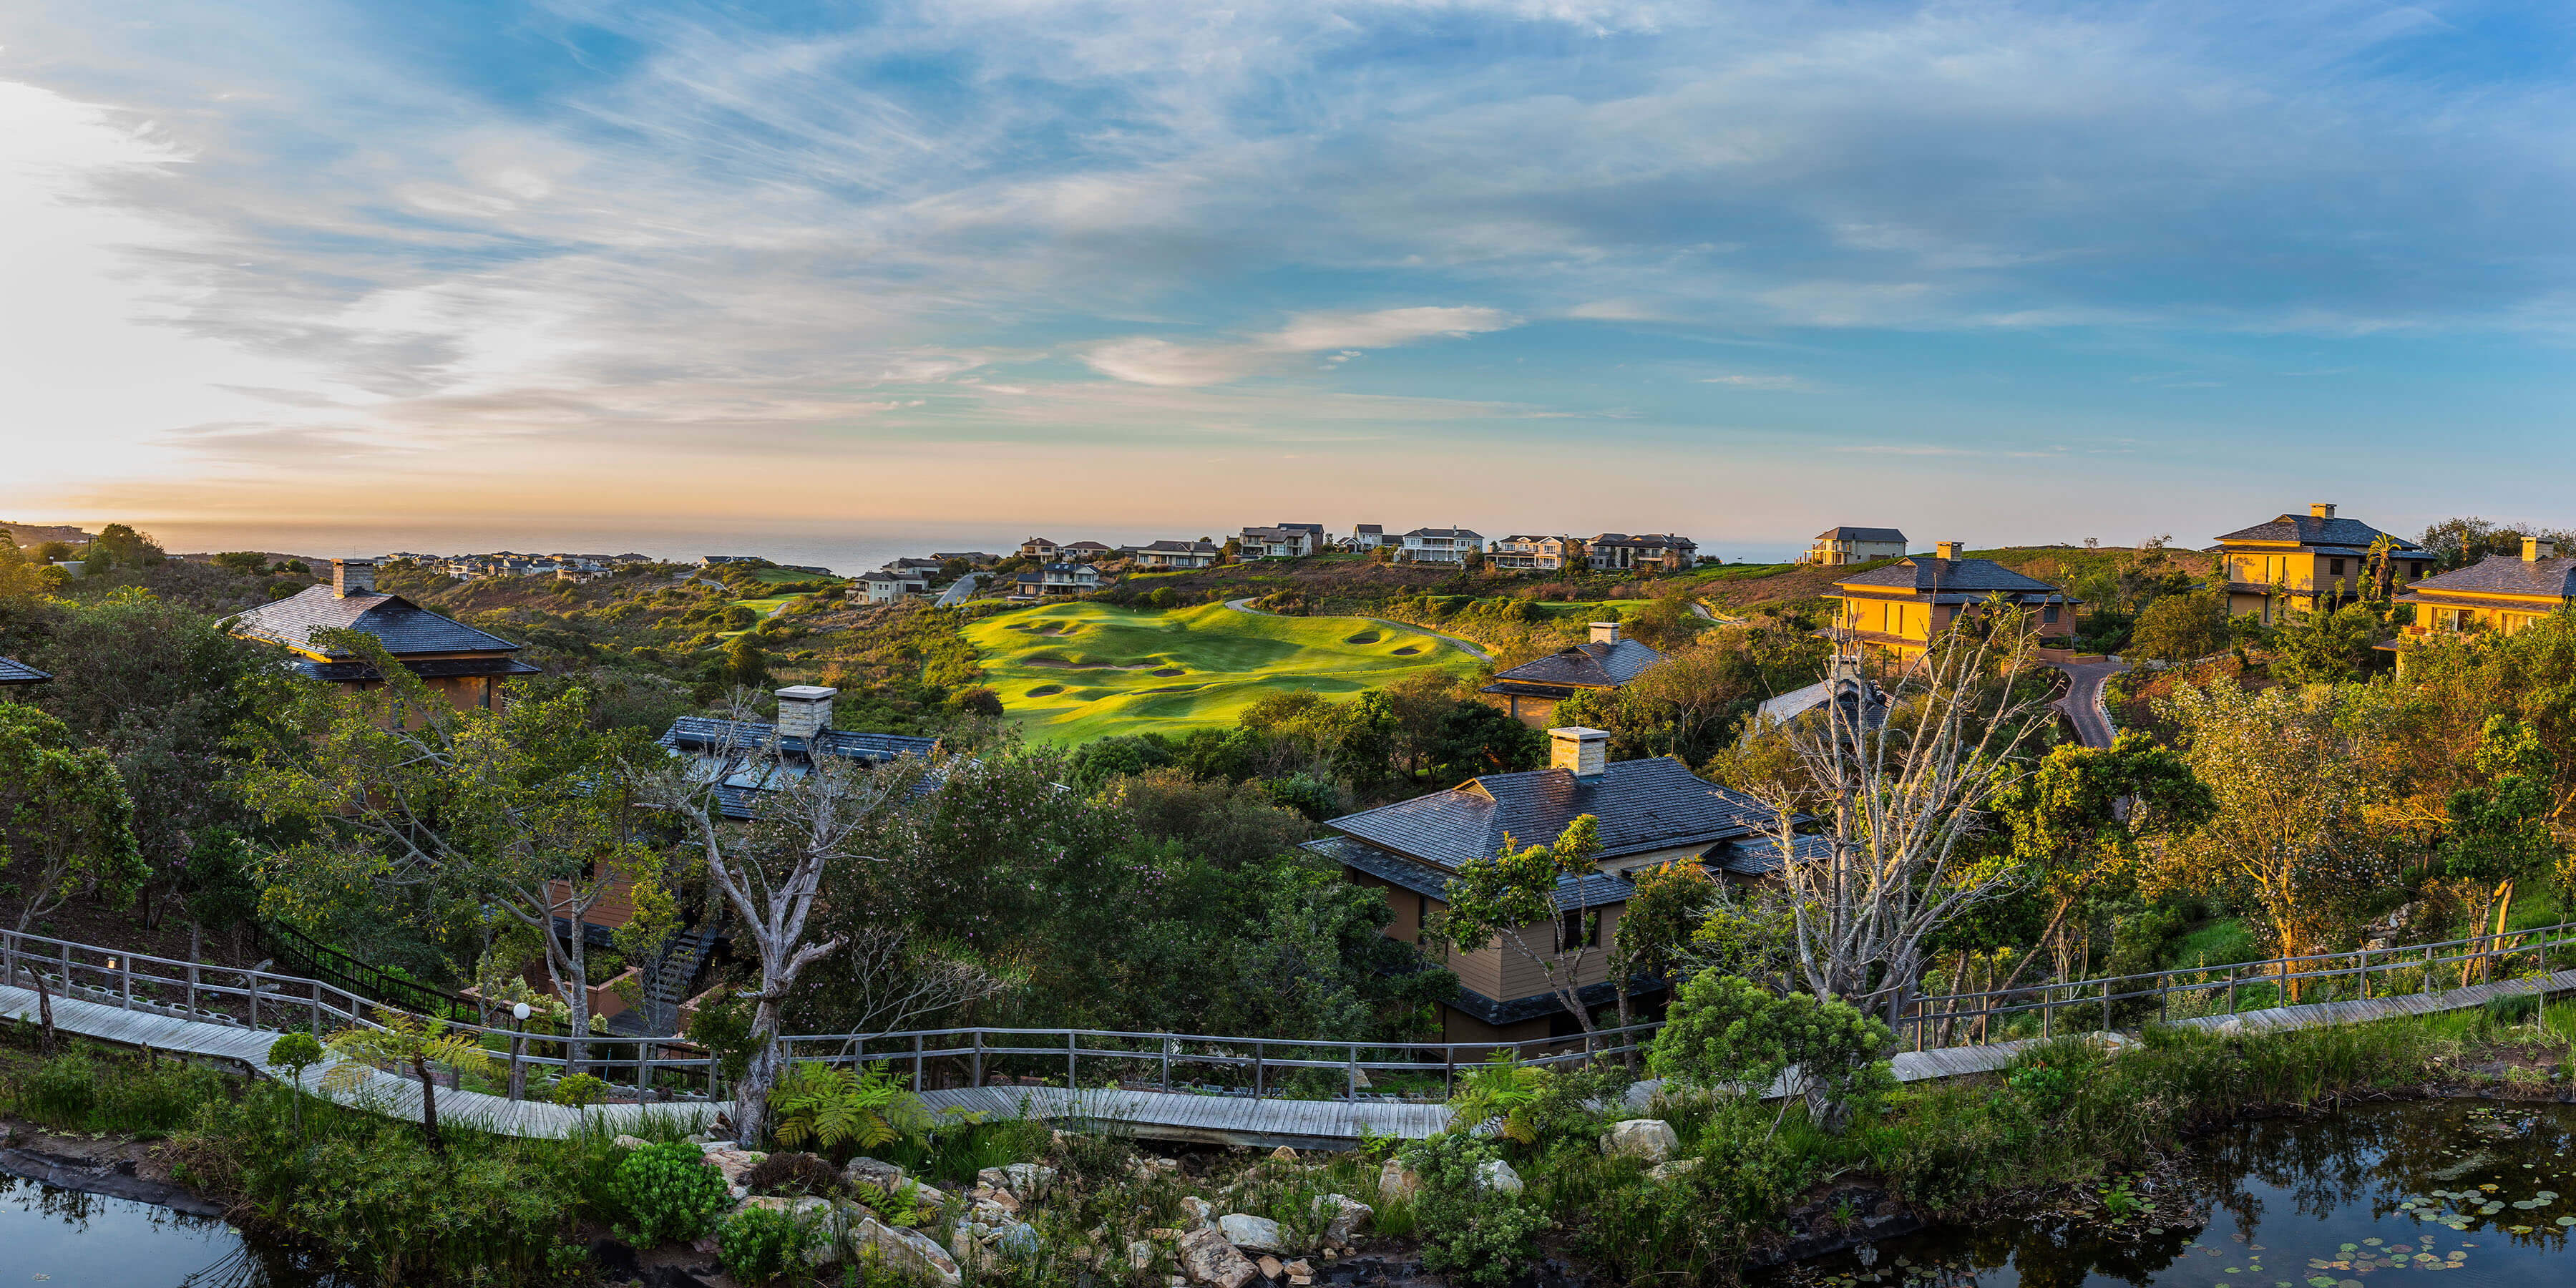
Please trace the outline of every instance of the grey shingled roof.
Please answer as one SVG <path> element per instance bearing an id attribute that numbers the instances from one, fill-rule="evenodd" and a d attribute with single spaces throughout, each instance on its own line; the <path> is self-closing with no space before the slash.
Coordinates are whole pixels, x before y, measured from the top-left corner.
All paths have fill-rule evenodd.
<path id="1" fill-rule="evenodd" d="M 327 585 L 314 585 L 295 595 L 249 610 L 233 621 L 233 633 L 345 659 L 347 652 L 321 649 L 308 638 L 314 630 L 341 628 L 358 629 L 374 636 L 397 658 L 423 654 L 517 651 L 519 645 L 422 608 L 395 594 L 340 595 Z"/>
<path id="2" fill-rule="evenodd" d="M 0 656 L 0 685 L 32 684 L 50 681 L 53 677 L 49 674 L 4 656 Z"/>
<path id="3" fill-rule="evenodd" d="M 2222 543 L 2233 541 L 2297 542 L 2308 545 L 2343 546 L 2366 549 L 2380 536 L 2389 535 L 2399 549 L 2417 549 L 2415 544 L 2385 533 L 2359 520 L 2344 518 L 2321 519 L 2311 515 L 2284 514 L 2271 521 L 2222 535 L 2217 539 Z"/>
<path id="4" fill-rule="evenodd" d="M 2406 587 L 2404 592 L 2448 592 L 2565 597 L 2576 596 L 2576 558 L 2564 557 L 2527 562 L 2514 555 L 2488 555 L 2475 565 L 2415 581 Z"/>
<path id="5" fill-rule="evenodd" d="M 1647 669 L 1665 660 L 1665 654 L 1633 639 L 1621 639 L 1615 645 L 1589 642 L 1552 653 L 1497 673 L 1496 680 L 1545 685 L 1588 688 L 1608 688 L 1622 686 Z"/>
<path id="6" fill-rule="evenodd" d="M 1839 579 L 1836 584 L 1891 588 L 1921 592 L 1962 593 L 1982 593 L 1996 591 L 2052 595 L 2062 594 L 2057 587 L 2013 571 L 1989 559 L 1965 559 L 1947 560 L 1934 557 L 1912 557 L 1889 566 Z"/>
<path id="7" fill-rule="evenodd" d="M 1671 757 L 1610 762 L 1601 776 L 1586 782 L 1559 768 L 1479 777 L 1457 788 L 1327 821 L 1327 827 L 1398 854 L 1450 868 L 1497 853 L 1507 832 L 1522 845 L 1551 843 L 1576 816 L 1589 813 L 1598 818 L 1604 858 L 1725 839 L 1756 832 L 1772 815 L 1762 804 L 1704 781 Z"/>
<path id="8" fill-rule="evenodd" d="M 1202 554 L 1215 554 L 1220 552 L 1215 545 L 1202 541 L 1158 540 L 1138 548 L 1142 552 Z"/>
<path id="9" fill-rule="evenodd" d="M 1862 542 L 1904 544 L 1907 539 L 1900 529 L 1872 527 L 1838 526 L 1817 535 L 1816 541 L 1831 540 Z"/>
<path id="10" fill-rule="evenodd" d="M 753 806 L 773 770 L 799 774 L 817 752 L 869 764 L 881 764 L 907 757 L 928 758 L 937 748 L 936 739 L 888 734 L 827 730 L 815 739 L 778 736 L 774 722 L 733 721 L 704 717 L 680 717 L 657 741 L 664 748 L 697 759 L 702 774 L 719 779 L 717 794 L 724 812 L 733 818 L 752 818 Z M 907 797 L 914 800 L 936 788 L 935 775 L 924 774 Z"/>
<path id="11" fill-rule="evenodd" d="M 1418 528 L 1405 534 L 1412 537 L 1481 538 L 1481 534 L 1472 530 L 1451 528 Z"/>

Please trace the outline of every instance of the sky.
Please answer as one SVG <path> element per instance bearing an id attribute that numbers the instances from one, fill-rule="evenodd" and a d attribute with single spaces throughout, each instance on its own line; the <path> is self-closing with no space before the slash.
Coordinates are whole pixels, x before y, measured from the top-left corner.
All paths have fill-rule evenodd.
<path id="1" fill-rule="evenodd" d="M 1681 531 L 1727 559 L 1777 555 L 1831 524 L 1901 525 L 1919 545 L 2210 537 L 2321 500 L 2404 535 L 2457 512 L 2565 525 L 2576 286 L 2576 12 L 2563 5 L 2319 3 L 1923 4 L 1570 0 L 1242 3 L 238 3 L 231 0 L 0 0 L 0 519 L 137 523 L 176 549 L 769 548 L 1205 536 L 1282 520 L 1519 532 Z"/>

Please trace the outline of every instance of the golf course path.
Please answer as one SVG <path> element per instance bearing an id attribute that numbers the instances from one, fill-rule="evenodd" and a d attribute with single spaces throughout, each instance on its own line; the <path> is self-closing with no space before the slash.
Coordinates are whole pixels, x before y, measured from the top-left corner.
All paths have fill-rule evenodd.
<path id="1" fill-rule="evenodd" d="M 1494 661 L 1492 655 L 1479 645 L 1469 640 L 1445 634 L 1414 624 L 1373 617 L 1349 617 L 1350 620 L 1361 620 L 1385 627 L 1425 633 L 1454 646 L 1478 660 L 1489 663 Z M 1226 608 L 1252 615 L 1271 616 L 1284 616 L 1251 607 L 1252 598 L 1244 598 L 1225 602 Z M 1325 616 L 1350 616 L 1346 615 L 1320 615 Z"/>

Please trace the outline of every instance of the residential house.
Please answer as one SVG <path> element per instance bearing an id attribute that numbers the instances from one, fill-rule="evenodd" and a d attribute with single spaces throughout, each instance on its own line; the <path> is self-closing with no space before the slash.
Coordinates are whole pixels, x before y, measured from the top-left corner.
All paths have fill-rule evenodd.
<path id="1" fill-rule="evenodd" d="M 1689 539 L 1669 534 L 1648 534 L 1635 536 L 1605 532 L 1583 543 L 1586 565 L 1592 569 L 1617 571 L 1650 570 L 1667 573 L 1686 570 L 1696 566 L 1696 544 Z"/>
<path id="2" fill-rule="evenodd" d="M 899 735 L 842 731 L 832 727 L 836 688 L 800 684 L 775 690 L 779 717 L 774 723 L 689 716 L 678 718 L 658 741 L 662 747 L 691 761 L 690 773 L 697 781 L 717 783 L 721 806 L 730 817 L 749 818 L 761 793 L 776 790 L 808 771 L 816 758 L 827 755 L 873 767 L 908 757 L 928 759 L 939 749 L 937 739 Z M 915 792 L 929 790 L 927 779 Z"/>
<path id="3" fill-rule="evenodd" d="M 2315 503 L 2306 517 L 2284 514 L 2271 521 L 2220 536 L 2217 549 L 2226 572 L 2231 616 L 2256 616 L 2267 624 L 2283 620 L 2291 612 L 2327 611 L 2363 597 L 2373 546 L 2385 537 L 2389 551 L 2388 583 L 2392 590 L 2427 574 L 2438 560 L 2437 554 L 2357 520 L 2337 517 L 2333 503 Z"/>
<path id="4" fill-rule="evenodd" d="M 1840 601 L 1833 630 L 1909 664 L 1927 652 L 1931 642 L 1965 616 L 1980 614 L 1995 594 L 2034 615 L 2042 641 L 2071 635 L 2076 601 L 2052 585 L 2008 569 L 1991 560 L 1962 558 L 1960 542 L 1941 542 L 1935 556 L 1911 558 L 1836 582 L 1826 597 Z"/>
<path id="5" fill-rule="evenodd" d="M 972 567 L 980 567 L 999 562 L 999 557 L 983 552 L 934 552 L 931 557 L 942 564 L 954 560 L 963 560 Z"/>
<path id="6" fill-rule="evenodd" d="M 1321 525 L 1301 524 L 1283 524 L 1269 527 L 1247 527 L 1242 529 L 1237 543 L 1238 557 L 1243 560 L 1270 558 L 1297 558 L 1316 553 L 1321 539 Z"/>
<path id="7" fill-rule="evenodd" d="M 1561 570 L 1582 558 L 1582 542 L 1562 536 L 1514 535 L 1495 540 L 1488 553 L 1492 564 L 1497 568 L 1521 570 Z"/>
<path id="8" fill-rule="evenodd" d="M 890 568 L 869 572 L 856 579 L 856 583 L 864 592 L 865 601 L 872 604 L 892 603 L 907 597 L 923 595 L 928 591 L 927 578 L 918 572 L 900 571 Z"/>
<path id="9" fill-rule="evenodd" d="M 1089 561 L 1116 554 L 1115 548 L 1096 541 L 1085 540 L 1070 543 L 1058 548 L 1057 558 L 1069 561 L 1077 560 Z"/>
<path id="10" fill-rule="evenodd" d="M 1866 677 L 1861 658 L 1856 654 L 1841 654 L 1829 660 L 1825 680 L 1777 695 L 1758 704 L 1741 735 L 1747 742 L 1764 729 L 1792 722 L 1837 703 L 1843 707 L 1846 719 L 1874 728 L 1883 724 L 1890 704 L 1886 693 Z"/>
<path id="11" fill-rule="evenodd" d="M 729 564 L 752 563 L 762 562 L 761 556 L 703 555 L 699 562 L 702 567 L 711 567 Z M 507 552 L 499 552 L 493 558 L 507 558 Z"/>
<path id="12" fill-rule="evenodd" d="M 901 557 L 884 565 L 886 570 L 902 574 L 909 574 L 926 579 L 939 573 L 944 566 L 946 560 L 936 557 Z"/>
<path id="13" fill-rule="evenodd" d="M 1352 536 L 1343 543 L 1346 549 L 1358 553 L 1370 553 L 1382 547 L 1401 546 L 1401 538 L 1388 536 L 1380 524 L 1357 524 Z"/>
<path id="14" fill-rule="evenodd" d="M 1031 537 L 1024 541 L 1017 551 L 1018 556 L 1050 561 L 1055 559 L 1059 549 L 1058 545 L 1050 540 L 1040 537 Z"/>
<path id="15" fill-rule="evenodd" d="M 49 674 L 4 656 L 0 656 L 0 700 L 6 700 L 27 687 L 52 681 L 53 677 Z"/>
<path id="16" fill-rule="evenodd" d="M 1462 564 L 1480 555 L 1483 550 L 1483 537 L 1474 531 L 1456 528 L 1439 529 L 1417 528 L 1400 537 L 1398 559 L 1405 562 Z"/>
<path id="17" fill-rule="evenodd" d="M 1220 547 L 1206 541 L 1159 540 L 1133 550 L 1129 553 L 1136 566 L 1147 569 L 1195 569 L 1215 566 L 1221 556 Z"/>
<path id="18" fill-rule="evenodd" d="M 1726 880 L 1753 881 L 1778 871 L 1782 862 L 1780 846 L 1764 832 L 1777 816 L 1760 802 L 1704 781 L 1671 757 L 1607 762 L 1605 732 L 1570 726 L 1551 730 L 1551 765 L 1543 770 L 1481 776 L 1446 791 L 1330 820 L 1331 835 L 1305 847 L 1344 866 L 1347 880 L 1382 891 L 1395 915 L 1385 934 L 1420 945 L 1424 928 L 1446 908 L 1449 882 L 1465 864 L 1495 855 L 1509 838 L 1522 846 L 1550 843 L 1580 814 L 1596 816 L 1603 850 L 1595 872 L 1560 881 L 1555 900 L 1562 922 L 1522 932 L 1535 945 L 1581 933 L 1587 910 L 1598 918 L 1591 930 L 1602 950 L 1588 954 L 1575 981 L 1587 1009 L 1609 1004 L 1615 996 L 1606 958 L 1636 872 L 1670 861 L 1694 862 Z M 1473 953 L 1449 951 L 1442 962 L 1460 976 L 1460 995 L 1443 1006 L 1443 1039 L 1451 1042 L 1522 1041 L 1578 1033 L 1579 1019 L 1566 1011 L 1535 963 L 1500 942 Z"/>
<path id="19" fill-rule="evenodd" d="M 2576 603 L 2576 558 L 2559 556 L 2552 541 L 2525 537 L 2520 558 L 2490 554 L 2472 566 L 2416 580 L 2395 598 L 2397 603 L 2413 605 L 2415 620 L 2395 642 L 2378 646 L 2395 651 L 2402 671 L 2407 654 L 2420 642 L 2468 633 L 2514 634 Z"/>
<path id="20" fill-rule="evenodd" d="M 500 685 L 511 677 L 538 673 L 540 668 L 510 656 L 523 647 L 417 606 L 401 596 L 375 593 L 373 560 L 334 559 L 331 582 L 261 606 L 230 619 L 228 630 L 238 637 L 279 645 L 293 654 L 291 669 L 303 675 L 354 689 L 380 685 L 382 677 L 367 660 L 310 639 L 313 631 L 352 628 L 376 637 L 394 659 L 459 708 L 495 709 L 501 705 Z"/>
<path id="21" fill-rule="evenodd" d="M 1067 596 L 1092 592 L 1098 589 L 1102 580 L 1098 569 L 1093 564 L 1056 562 L 1047 564 L 1038 569 L 1020 573 L 1015 580 L 1016 592 L 1019 596 L 1034 598 Z"/>
<path id="22" fill-rule="evenodd" d="M 1841 566 L 1903 556 L 1908 553 L 1905 534 L 1896 528 L 1837 526 L 1819 534 L 1797 561 L 1802 564 Z"/>
<path id="23" fill-rule="evenodd" d="M 1479 691 L 1500 698 L 1509 714 L 1534 727 L 1547 727 L 1558 703 L 1580 691 L 1613 691 L 1666 658 L 1663 653 L 1641 642 L 1622 638 L 1617 622 L 1591 622 L 1588 641 L 1496 673 L 1494 682 Z"/>

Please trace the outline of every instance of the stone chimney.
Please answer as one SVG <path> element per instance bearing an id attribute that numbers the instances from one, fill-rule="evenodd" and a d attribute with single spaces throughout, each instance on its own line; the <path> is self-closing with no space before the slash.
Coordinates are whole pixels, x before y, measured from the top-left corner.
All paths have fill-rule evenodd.
<path id="1" fill-rule="evenodd" d="M 777 729 L 782 737 L 810 738 L 833 728 L 833 701 L 838 692 L 837 688 L 811 685 L 798 685 L 777 689 L 774 695 L 778 701 Z"/>
<path id="2" fill-rule="evenodd" d="M 375 560 L 360 558 L 334 558 L 332 562 L 332 586 L 340 597 L 374 594 L 376 565 Z"/>
<path id="3" fill-rule="evenodd" d="M 2522 542 L 2522 556 L 2525 562 L 2536 562 L 2556 558 L 2554 542 L 2546 539 L 2527 537 Z"/>
<path id="4" fill-rule="evenodd" d="M 1599 644 L 1614 645 L 1620 641 L 1620 625 L 1615 620 L 1589 623 L 1590 642 Z"/>
<path id="5" fill-rule="evenodd" d="M 2336 510 L 2336 505 L 2332 503 L 2311 503 L 2311 517 L 2322 520 L 2334 519 Z"/>
<path id="6" fill-rule="evenodd" d="M 1963 558 L 1963 547 L 1964 543 L 1956 541 L 1944 541 L 1936 544 L 1937 557 L 1944 560 L 1957 560 Z"/>
<path id="7" fill-rule="evenodd" d="M 1551 742 L 1551 768 L 1568 770 L 1579 781 L 1595 781 L 1605 773 L 1607 732 L 1578 726 L 1553 729 L 1549 731 Z"/>

